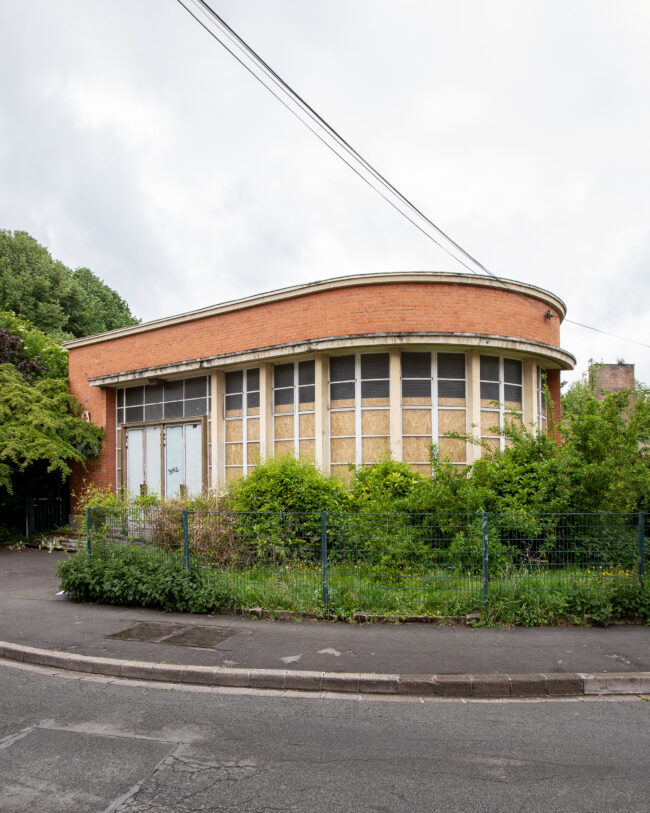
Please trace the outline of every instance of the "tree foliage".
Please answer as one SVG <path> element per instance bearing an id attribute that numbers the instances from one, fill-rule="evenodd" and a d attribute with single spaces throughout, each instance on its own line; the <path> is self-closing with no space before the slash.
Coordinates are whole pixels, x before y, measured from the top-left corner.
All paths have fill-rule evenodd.
<path id="1" fill-rule="evenodd" d="M 125 301 L 87 268 L 72 270 L 60 262 L 53 259 L 47 249 L 24 231 L 0 230 L 0 310 L 14 312 L 51 337 L 62 340 L 89 335 L 137 323 Z"/>
<path id="2" fill-rule="evenodd" d="M 45 377 L 30 383 L 13 364 L 1 364 L 0 372 L 0 487 L 12 492 L 12 477 L 34 463 L 46 460 L 48 472 L 59 472 L 63 478 L 70 473 L 70 461 L 84 462 L 89 455 L 97 455 L 104 435 L 103 430 L 79 418 L 79 404 L 69 392 L 66 379 Z"/>

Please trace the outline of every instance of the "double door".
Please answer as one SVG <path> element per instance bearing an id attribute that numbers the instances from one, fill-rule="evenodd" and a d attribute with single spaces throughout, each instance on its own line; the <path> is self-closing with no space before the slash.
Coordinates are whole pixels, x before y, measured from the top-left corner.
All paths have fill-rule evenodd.
<path id="1" fill-rule="evenodd" d="M 138 495 L 144 491 L 168 499 L 178 498 L 183 491 L 189 496 L 195 496 L 204 492 L 204 429 L 203 422 L 150 425 L 125 429 L 126 475 L 126 489 L 129 495 Z"/>

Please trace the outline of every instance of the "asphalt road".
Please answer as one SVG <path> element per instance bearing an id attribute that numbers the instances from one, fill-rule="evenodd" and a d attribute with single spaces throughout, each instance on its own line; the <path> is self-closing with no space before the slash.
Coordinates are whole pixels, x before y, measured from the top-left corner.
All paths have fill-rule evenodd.
<path id="1" fill-rule="evenodd" d="M 464 811 L 647 811 L 649 792 L 650 703 L 639 699 L 586 701 L 478 702 L 332 698 L 286 697 L 221 690 L 111 682 L 93 676 L 49 675 L 36 668 L 0 662 L 0 810 L 15 813 L 26 811 L 227 811 Z"/>

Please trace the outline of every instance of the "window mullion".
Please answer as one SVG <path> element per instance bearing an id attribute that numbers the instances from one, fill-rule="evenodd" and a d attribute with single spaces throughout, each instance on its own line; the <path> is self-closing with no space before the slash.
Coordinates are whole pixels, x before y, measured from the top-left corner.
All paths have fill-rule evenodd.
<path id="1" fill-rule="evenodd" d="M 360 354 L 355 354 L 355 444 L 356 464 L 359 465 L 362 463 L 362 439 L 361 434 L 362 430 L 361 407 L 361 358 Z"/>

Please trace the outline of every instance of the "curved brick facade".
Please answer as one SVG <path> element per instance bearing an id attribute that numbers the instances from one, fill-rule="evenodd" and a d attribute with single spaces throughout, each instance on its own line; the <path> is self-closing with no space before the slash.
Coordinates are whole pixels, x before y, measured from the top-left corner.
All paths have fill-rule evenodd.
<path id="1" fill-rule="evenodd" d="M 69 342 L 71 391 L 91 414 L 92 421 L 104 427 L 109 438 L 98 466 L 73 476 L 73 489 L 78 489 L 83 476 L 101 485 L 116 486 L 115 422 L 115 387 L 132 385 L 148 378 L 176 378 L 201 374 L 215 375 L 240 363 L 244 368 L 254 362 L 273 366 L 277 362 L 345 352 L 346 347 L 376 352 L 407 346 L 411 349 L 443 348 L 466 351 L 469 366 L 471 354 L 502 353 L 515 359 L 534 361 L 545 369 L 555 403 L 559 404 L 559 370 L 572 367 L 572 357 L 560 349 L 560 323 L 564 316 L 564 304 L 551 293 L 526 285 L 457 274 L 418 273 L 374 275 L 338 279 L 263 295 L 85 339 Z M 471 373 L 468 365 L 468 390 L 472 390 Z M 215 461 L 220 453 L 215 449 L 212 453 Z"/>

